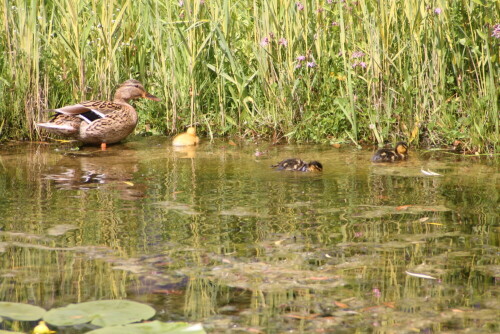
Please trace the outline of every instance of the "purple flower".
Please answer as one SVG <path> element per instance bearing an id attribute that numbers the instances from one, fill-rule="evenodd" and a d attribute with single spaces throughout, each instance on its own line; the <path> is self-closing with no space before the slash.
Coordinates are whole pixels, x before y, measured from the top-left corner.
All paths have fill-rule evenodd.
<path id="1" fill-rule="evenodd" d="M 301 55 L 296 58 L 298 61 L 303 61 L 307 58 L 303 55 Z"/>
<path id="2" fill-rule="evenodd" d="M 438 7 L 434 9 L 434 13 L 437 15 L 440 15 L 442 13 L 442 9 Z"/>
<path id="3" fill-rule="evenodd" d="M 356 62 L 352 64 L 352 68 L 355 68 L 359 66 L 359 67 L 366 68 L 367 66 L 368 65 L 364 62 Z"/>
<path id="4" fill-rule="evenodd" d="M 179 0 L 178 3 L 178 5 L 182 7 L 184 5 L 184 1 L 183 0 Z"/>
<path id="5" fill-rule="evenodd" d="M 303 66 L 299 63 L 298 62 L 295 66 L 295 69 L 301 68 Z"/>
<path id="6" fill-rule="evenodd" d="M 287 47 L 288 43 L 288 41 L 284 38 L 280 38 L 278 42 L 280 46 L 281 45 L 285 47 Z"/>
<path id="7" fill-rule="evenodd" d="M 493 29 L 491 37 L 493 37 L 499 39 L 500 37 L 500 24 L 495 24 L 493 27 Z"/>
<path id="8" fill-rule="evenodd" d="M 262 38 L 260 44 L 263 47 L 265 47 L 269 45 L 270 41 L 269 37 L 265 36 L 267 37 Z"/>
<path id="9" fill-rule="evenodd" d="M 313 62 L 307 62 L 307 66 L 310 68 L 313 68 L 317 66 L 317 65 L 316 63 L 312 61 Z"/>
<path id="10" fill-rule="evenodd" d="M 328 5 L 329 4 L 332 4 L 333 2 L 333 0 L 327 0 Z"/>
<path id="11" fill-rule="evenodd" d="M 360 58 L 364 56 L 365 54 L 365 53 L 361 51 L 357 51 L 353 53 L 352 52 L 351 58 Z"/>
<path id="12" fill-rule="evenodd" d="M 320 13 L 324 11 L 325 10 L 321 7 L 320 6 L 317 10 L 317 13 Z"/>
<path id="13" fill-rule="evenodd" d="M 339 26 L 339 23 L 335 21 L 333 21 L 331 25 L 334 26 Z"/>
<path id="14" fill-rule="evenodd" d="M 301 2 L 297 2 L 296 4 L 297 10 L 301 11 L 302 10 L 304 9 L 304 6 Z"/>
<path id="15" fill-rule="evenodd" d="M 205 4 L 205 0 L 200 0 L 200 4 L 202 5 Z"/>

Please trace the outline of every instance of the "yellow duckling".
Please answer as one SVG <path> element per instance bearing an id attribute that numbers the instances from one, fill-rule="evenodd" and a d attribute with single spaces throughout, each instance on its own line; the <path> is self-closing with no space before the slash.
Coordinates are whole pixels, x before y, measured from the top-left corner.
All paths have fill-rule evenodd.
<path id="1" fill-rule="evenodd" d="M 371 159 L 372 162 L 392 162 L 404 160 L 408 159 L 408 145 L 404 142 L 398 142 L 396 145 L 394 150 L 390 149 L 379 149 L 374 155 Z"/>
<path id="2" fill-rule="evenodd" d="M 199 138 L 196 134 L 196 129 L 193 127 L 189 127 L 185 133 L 182 133 L 174 137 L 172 144 L 174 146 L 190 146 L 197 145 L 199 142 Z"/>
<path id="3" fill-rule="evenodd" d="M 279 170 L 295 171 L 308 172 L 317 171 L 319 172 L 323 170 L 323 167 L 321 163 L 317 161 L 312 161 L 307 163 L 300 159 L 296 158 L 290 158 L 282 161 L 275 165 L 270 166 Z"/>
<path id="4" fill-rule="evenodd" d="M 33 330 L 33 334 L 45 334 L 56 333 L 56 332 L 49 329 L 45 322 L 46 321 L 39 321 L 39 323 Z"/>

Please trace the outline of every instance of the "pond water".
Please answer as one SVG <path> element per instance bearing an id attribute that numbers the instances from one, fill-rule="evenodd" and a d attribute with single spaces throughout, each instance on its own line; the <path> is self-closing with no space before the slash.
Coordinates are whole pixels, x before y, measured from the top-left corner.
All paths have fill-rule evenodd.
<path id="1" fill-rule="evenodd" d="M 371 151 L 316 145 L 290 145 L 282 146 L 224 141 L 206 142 L 196 148 L 175 151 L 168 139 L 160 137 L 135 138 L 102 152 L 92 147 L 72 151 L 71 147 L 43 144 L 1 145 L 0 155 L 0 300 L 34 304 L 48 309 L 78 302 L 105 299 L 130 299 L 151 305 L 158 311 L 157 320 L 201 322 L 208 332 L 241 332 L 264 333 L 300 332 L 373 333 L 499 332 L 499 231 L 500 174 L 498 161 L 457 156 L 443 152 L 410 152 L 410 161 L 394 164 L 374 164 L 370 162 Z M 269 166 L 287 157 L 299 157 L 305 160 L 318 160 L 325 166 L 322 173 L 279 172 Z M 59 329 L 57 333 L 83 333 L 89 329 Z M 442 174 L 438 176 L 424 175 L 422 169 Z M 266 154 L 255 156 L 256 149 Z"/>

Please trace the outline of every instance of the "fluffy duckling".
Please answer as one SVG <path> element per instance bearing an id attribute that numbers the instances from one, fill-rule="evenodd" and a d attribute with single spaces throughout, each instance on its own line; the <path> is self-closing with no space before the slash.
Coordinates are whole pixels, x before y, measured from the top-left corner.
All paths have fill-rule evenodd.
<path id="1" fill-rule="evenodd" d="M 390 149 L 380 149 L 375 153 L 371 159 L 372 162 L 392 162 L 404 160 L 408 159 L 408 145 L 404 142 L 398 142 L 395 147 L 394 150 Z"/>
<path id="2" fill-rule="evenodd" d="M 33 334 L 49 334 L 56 333 L 56 332 L 49 329 L 45 322 L 46 321 L 39 321 L 39 323 L 33 330 Z"/>
<path id="3" fill-rule="evenodd" d="M 185 133 L 182 133 L 174 137 L 172 144 L 174 146 L 190 146 L 197 145 L 199 142 L 199 138 L 196 134 L 196 129 L 193 127 L 189 127 Z"/>
<path id="4" fill-rule="evenodd" d="M 318 171 L 319 172 L 323 170 L 323 167 L 321 163 L 317 161 L 312 161 L 307 163 L 300 159 L 296 158 L 290 158 L 282 161 L 275 165 L 270 166 L 279 170 L 297 171 L 306 172 Z"/>

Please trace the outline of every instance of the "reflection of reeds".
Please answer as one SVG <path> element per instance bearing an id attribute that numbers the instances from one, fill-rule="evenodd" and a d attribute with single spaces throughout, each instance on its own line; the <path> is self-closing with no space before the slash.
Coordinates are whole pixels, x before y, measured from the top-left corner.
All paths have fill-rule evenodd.
<path id="1" fill-rule="evenodd" d="M 165 139 L 163 145 L 144 145 L 142 150 L 126 149 L 127 144 L 89 154 L 84 151 L 64 157 L 47 145 L 30 145 L 18 155 L 15 148 L 0 157 L 0 208 L 2 215 L 0 240 L 0 294 L 1 300 L 29 301 L 48 307 L 55 303 L 104 298 L 126 297 L 127 280 L 135 278 L 137 288 L 176 295 L 186 288 L 184 303 L 178 307 L 188 319 L 204 320 L 234 311 L 233 320 L 243 325 L 281 328 L 303 326 L 304 332 L 312 332 L 310 325 L 341 331 L 347 322 L 357 324 L 364 319 L 370 324 L 380 313 L 385 323 L 409 321 L 435 312 L 435 304 L 446 310 L 471 307 L 471 298 L 487 300 L 493 288 L 498 234 L 495 228 L 498 217 L 497 175 L 493 166 L 467 164 L 456 168 L 456 162 L 430 162 L 429 168 L 443 171 L 444 177 L 430 178 L 420 174 L 420 165 L 395 165 L 382 170 L 367 163 L 368 153 L 327 153 L 323 158 L 333 167 L 320 176 L 306 177 L 269 171 L 270 160 L 255 161 L 252 147 L 245 152 L 231 146 L 208 152 L 202 145 L 193 159 L 179 159 Z M 54 176 L 67 169 L 75 170 L 76 180 L 81 180 L 82 171 L 92 170 L 104 185 L 90 189 L 82 189 L 77 182 L 63 187 Z M 137 186 L 144 184 L 141 197 L 122 196 L 130 186 L 122 179 Z M 170 287 L 172 273 L 190 278 L 188 285 L 180 284 Z M 432 283 L 407 275 L 406 271 L 433 276 L 439 279 Z M 171 303 L 156 304 L 171 313 Z M 115 271 L 104 260 L 119 266 Z M 464 298 L 468 291 L 475 291 L 474 296 Z M 431 324 L 438 326 L 440 319 L 434 319 Z M 50 228 L 59 227 L 60 236 Z M 497 318 L 496 313 L 484 321 Z M 234 307 L 221 311 L 227 305 Z"/>
<path id="2" fill-rule="evenodd" d="M 129 0 L 55 0 L 46 2 L 28 1 L 12 6 L 5 2 L 0 8 L 3 24 L 0 31 L 0 50 L 4 55 L 0 72 L 0 128 L 2 137 L 32 136 L 33 123 L 43 117 L 38 110 L 86 98 L 108 98 L 118 81 L 132 77 L 142 80 L 151 87 L 152 93 L 165 97 L 167 108 L 146 109 L 141 121 L 160 131 L 175 131 L 179 121 L 184 125 L 199 122 L 207 131 L 222 134 L 236 131 L 302 140 L 326 141 L 328 136 L 334 140 L 350 139 L 356 142 L 361 138 L 380 142 L 402 139 L 415 143 L 424 138 L 429 143 L 458 139 L 475 148 L 490 147 L 498 142 L 499 125 L 497 88 L 499 75 L 498 57 L 499 35 L 491 32 L 493 24 L 499 22 L 498 3 L 487 2 L 481 7 L 475 3 L 442 2 L 440 9 L 427 6 L 420 1 L 392 2 L 367 1 L 361 2 L 273 0 L 263 2 L 231 1 L 133 2 Z"/>

